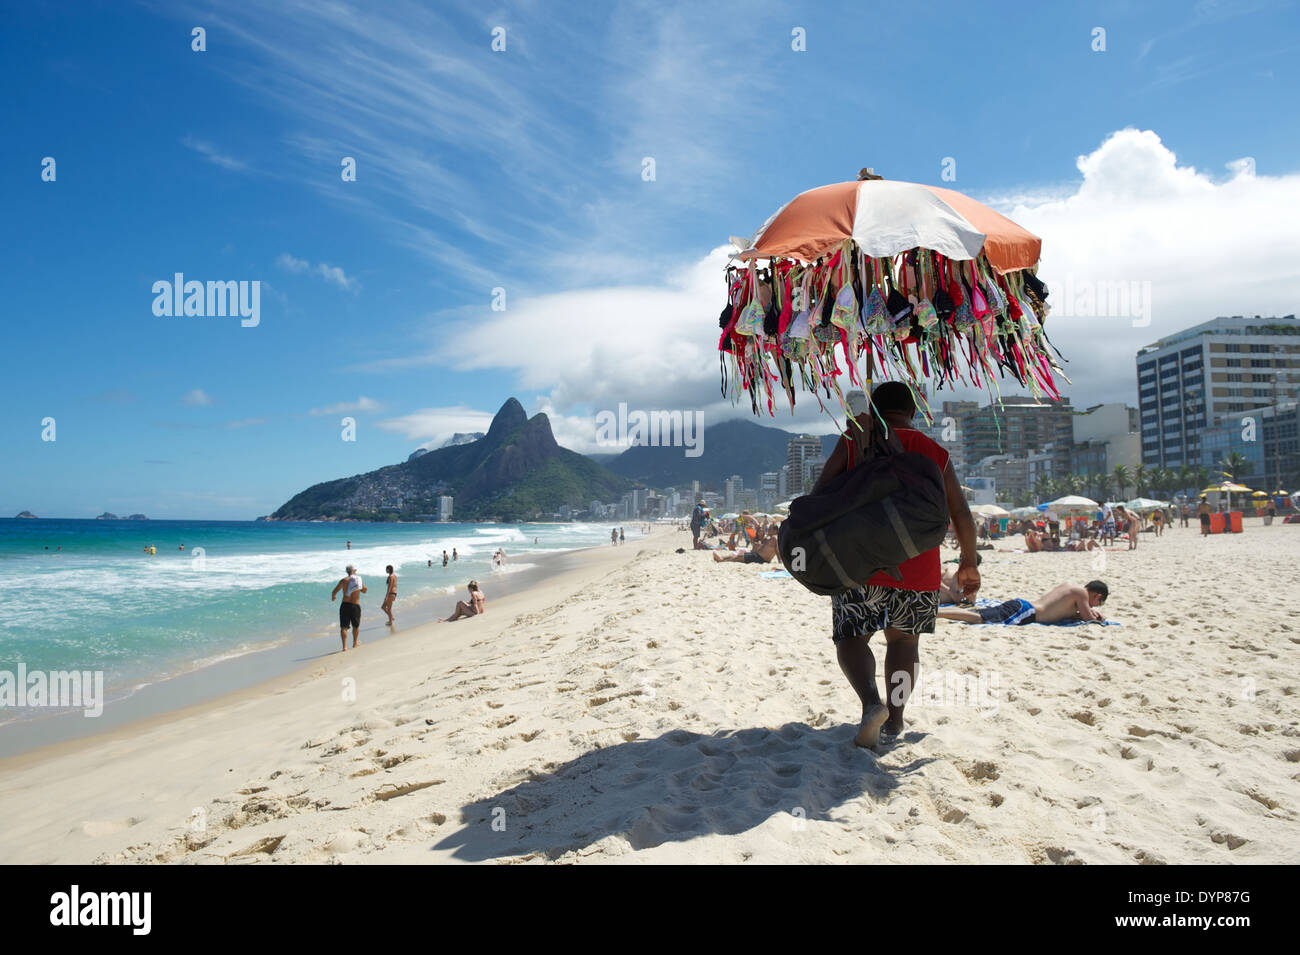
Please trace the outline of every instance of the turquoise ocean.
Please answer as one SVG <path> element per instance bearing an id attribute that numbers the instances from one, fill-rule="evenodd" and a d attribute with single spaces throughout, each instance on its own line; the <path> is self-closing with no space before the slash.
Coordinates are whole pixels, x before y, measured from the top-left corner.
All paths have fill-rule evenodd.
<path id="1" fill-rule="evenodd" d="M 355 563 L 369 590 L 363 601 L 363 626 L 384 619 L 380 607 L 385 589 L 385 566 L 392 563 L 399 578 L 396 616 L 420 599 L 442 597 L 437 609 L 449 612 L 471 578 L 478 578 L 490 600 L 493 580 L 531 568 L 539 556 L 609 543 L 610 525 L 574 524 L 381 524 L 282 522 L 135 521 L 4 519 L 0 523 L 0 669 L 15 673 L 21 661 L 28 671 L 103 671 L 107 698 L 121 698 L 154 681 L 276 643 L 337 633 L 337 606 L 328 596 L 349 562 Z M 491 556 L 500 547 L 508 554 L 504 568 L 494 569 Z M 460 558 L 443 569 L 441 552 L 455 548 Z M 0 711 L 0 722 L 23 714 L 19 710 Z"/>

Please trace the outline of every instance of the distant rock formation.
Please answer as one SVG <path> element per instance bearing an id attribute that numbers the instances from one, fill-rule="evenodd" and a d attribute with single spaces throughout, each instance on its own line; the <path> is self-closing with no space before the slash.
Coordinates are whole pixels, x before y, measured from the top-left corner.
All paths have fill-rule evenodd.
<path id="1" fill-rule="evenodd" d="M 29 511 L 25 510 L 16 515 L 16 519 L 38 519 L 36 515 Z"/>
<path id="2" fill-rule="evenodd" d="M 120 520 L 121 518 L 117 515 L 107 511 L 95 518 L 97 520 Z"/>
<path id="3" fill-rule="evenodd" d="M 129 520 L 139 520 L 141 521 L 148 520 L 147 516 L 143 514 L 138 513 L 129 515 L 126 519 Z"/>
<path id="4" fill-rule="evenodd" d="M 296 495 L 270 516 L 274 520 L 414 520 L 437 511 L 437 499 L 443 495 L 455 498 L 454 512 L 458 519 L 517 521 L 551 517 L 561 506 L 584 508 L 592 500 L 609 499 L 632 487 L 632 482 L 557 444 L 545 413 L 529 419 L 522 405 L 512 397 L 500 408 L 486 435 L 458 434 L 445 446 L 372 472 L 318 484 Z"/>

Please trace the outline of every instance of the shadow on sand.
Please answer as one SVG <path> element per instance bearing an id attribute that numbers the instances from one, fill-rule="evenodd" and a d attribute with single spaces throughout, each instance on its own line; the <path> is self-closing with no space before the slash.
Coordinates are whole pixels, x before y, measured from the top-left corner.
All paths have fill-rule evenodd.
<path id="1" fill-rule="evenodd" d="M 882 767 L 874 754 L 856 748 L 851 742 L 857 727 L 845 724 L 821 729 L 793 722 L 776 729 L 756 728 L 719 731 L 707 736 L 676 729 L 655 739 L 640 739 L 588 752 L 573 760 L 536 772 L 512 787 L 462 807 L 459 829 L 433 846 L 468 861 L 483 861 L 536 853 L 552 859 L 570 851 L 581 850 L 612 836 L 623 836 L 635 851 L 710 834 L 735 834 L 748 831 L 783 813 L 795 819 L 831 820 L 852 815 L 855 809 L 836 815 L 837 808 L 864 795 L 881 800 L 906 776 L 932 760 L 918 759 L 901 766 Z"/>

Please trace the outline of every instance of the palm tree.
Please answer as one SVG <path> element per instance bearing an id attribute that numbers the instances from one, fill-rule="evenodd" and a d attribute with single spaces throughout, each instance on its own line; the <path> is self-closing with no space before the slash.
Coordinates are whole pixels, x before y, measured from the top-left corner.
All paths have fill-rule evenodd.
<path id="1" fill-rule="evenodd" d="M 1040 475 L 1036 480 L 1034 486 L 1033 491 L 1039 502 L 1050 500 L 1052 497 L 1051 488 L 1052 480 L 1044 475 Z M 1027 504 L 1021 506 L 1030 506 Z"/>
<path id="2" fill-rule="evenodd" d="M 1133 473 L 1133 479 L 1135 490 L 1135 496 L 1141 497 L 1146 489 L 1149 478 L 1148 471 L 1144 463 L 1138 463 L 1135 467 Z"/>
<path id="3" fill-rule="evenodd" d="M 1237 481 L 1244 475 L 1250 464 L 1243 454 L 1234 451 L 1224 456 L 1220 463 L 1224 471 L 1225 478 Z"/>
<path id="4" fill-rule="evenodd" d="M 1194 482 L 1196 489 L 1204 488 L 1209 482 L 1210 474 L 1209 469 L 1203 465 L 1199 465 L 1192 468 L 1193 473 L 1196 479 Z"/>
<path id="5" fill-rule="evenodd" d="M 1097 493 L 1097 500 L 1103 502 L 1108 499 L 1111 487 L 1111 476 L 1107 473 L 1103 471 L 1096 475 L 1096 481 L 1095 485 Z"/>
<path id="6" fill-rule="evenodd" d="M 1168 491 L 1169 471 L 1161 465 L 1151 469 L 1148 478 L 1149 485 L 1153 495 L 1162 498 L 1168 498 Z"/>
<path id="7" fill-rule="evenodd" d="M 1116 496 L 1121 500 L 1124 496 L 1124 490 L 1129 484 L 1131 479 L 1128 470 L 1124 465 L 1120 464 L 1114 468 L 1112 474 L 1115 486 Z"/>

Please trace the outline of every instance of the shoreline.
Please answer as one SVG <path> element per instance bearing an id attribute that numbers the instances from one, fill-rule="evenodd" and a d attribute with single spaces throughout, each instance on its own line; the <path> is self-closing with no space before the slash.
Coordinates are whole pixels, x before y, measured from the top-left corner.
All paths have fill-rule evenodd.
<path id="1" fill-rule="evenodd" d="M 207 703 L 293 675 L 316 662 L 338 654 L 337 603 L 330 603 L 327 613 L 331 619 L 326 632 L 295 632 L 276 637 L 255 637 L 243 646 L 158 674 L 137 683 L 122 695 L 104 699 L 104 712 L 90 720 L 78 709 L 18 716 L 0 723 L 0 762 L 46 747 L 93 739 L 119 729 Z M 390 630 L 381 607 L 382 595 L 373 590 L 363 607 L 361 649 L 428 626 L 453 609 L 457 599 L 463 598 L 463 588 L 447 593 L 434 593 L 398 602 L 397 625 Z M 575 556 L 598 546 L 563 551 L 521 555 L 521 560 L 535 567 L 482 578 L 492 600 L 544 585 L 549 578 L 563 573 Z"/>

